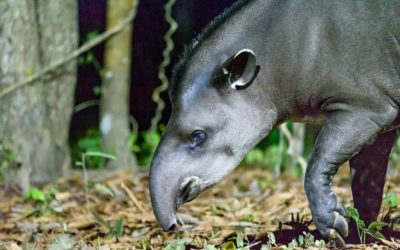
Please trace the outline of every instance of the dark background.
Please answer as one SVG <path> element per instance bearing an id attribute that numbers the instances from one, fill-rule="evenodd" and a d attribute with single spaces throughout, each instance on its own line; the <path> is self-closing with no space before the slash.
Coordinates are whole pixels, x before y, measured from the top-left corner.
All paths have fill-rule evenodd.
<path id="1" fill-rule="evenodd" d="M 134 26 L 132 49 L 132 66 L 130 107 L 131 113 L 138 122 L 140 130 L 148 129 L 156 107 L 151 98 L 152 92 L 160 83 L 157 77 L 158 67 L 162 60 L 162 51 L 165 46 L 163 38 L 169 27 L 164 18 L 164 7 L 167 0 L 140 0 Z M 173 64 L 177 61 L 186 44 L 209 22 L 226 8 L 230 6 L 236 0 L 177 0 L 173 9 L 173 16 L 178 23 L 178 28 L 173 37 L 176 46 L 172 54 L 172 63 L 166 72 L 169 76 Z M 105 31 L 106 0 L 79 0 L 79 20 L 81 43 L 88 33 L 95 31 L 101 32 Z M 85 101 L 99 98 L 93 91 L 94 87 L 101 83 L 100 77 L 92 64 L 79 66 L 75 105 Z M 87 129 L 99 126 L 99 108 L 95 106 L 76 113 L 73 117 L 71 127 L 71 139 L 75 140 L 84 134 Z M 93 50 L 98 61 L 103 64 L 104 45 L 100 45 Z M 169 101 L 165 92 L 163 98 L 168 102 L 163 117 L 164 123 L 168 120 L 170 109 Z"/>

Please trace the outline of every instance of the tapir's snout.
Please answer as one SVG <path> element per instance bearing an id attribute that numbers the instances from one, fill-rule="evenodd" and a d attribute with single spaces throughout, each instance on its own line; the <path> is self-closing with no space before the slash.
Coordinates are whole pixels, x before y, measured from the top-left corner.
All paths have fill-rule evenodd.
<path id="1" fill-rule="evenodd" d="M 197 197 L 203 189 L 202 184 L 202 180 L 196 176 L 188 176 L 188 173 L 184 171 L 179 171 L 180 167 L 162 159 L 162 154 L 160 155 L 156 154 L 151 166 L 149 179 L 151 200 L 153 208 L 157 221 L 164 231 L 170 231 L 175 229 L 177 225 L 177 221 L 176 212 L 179 207 L 186 202 L 190 201 Z"/>
<path id="2" fill-rule="evenodd" d="M 176 227 L 177 223 L 176 215 L 177 205 L 177 200 L 179 193 L 179 177 L 177 178 L 172 176 L 164 170 L 163 166 L 158 163 L 159 162 L 156 157 L 153 161 L 150 171 L 149 182 L 151 200 L 155 216 L 159 224 L 164 231 L 168 231 L 172 230 Z"/>

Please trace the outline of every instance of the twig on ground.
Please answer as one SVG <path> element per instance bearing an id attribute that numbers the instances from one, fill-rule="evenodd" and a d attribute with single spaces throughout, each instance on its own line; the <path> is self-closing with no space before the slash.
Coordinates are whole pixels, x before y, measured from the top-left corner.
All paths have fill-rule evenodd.
<path id="1" fill-rule="evenodd" d="M 248 249 L 252 249 L 251 248 L 262 243 L 262 241 L 258 241 L 256 242 L 246 246 Z"/>
<path id="2" fill-rule="evenodd" d="M 126 186 L 122 181 L 121 186 L 124 190 L 135 205 L 142 213 L 145 213 L 146 212 L 139 202 L 135 196 L 127 186 Z"/>

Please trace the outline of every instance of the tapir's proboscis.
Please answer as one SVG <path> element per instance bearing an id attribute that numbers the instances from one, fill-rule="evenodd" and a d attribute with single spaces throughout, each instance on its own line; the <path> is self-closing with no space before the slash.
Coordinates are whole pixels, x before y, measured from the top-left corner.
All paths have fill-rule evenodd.
<path id="1" fill-rule="evenodd" d="M 193 200 L 201 191 L 214 185 L 233 170 L 250 150 L 275 127 L 286 121 L 313 121 L 324 117 L 321 129 L 318 135 L 307 167 L 304 186 L 314 223 L 322 236 L 339 246 L 344 245 L 349 230 L 346 218 L 346 210 L 332 190 L 332 180 L 339 167 L 346 161 L 350 161 L 352 189 L 354 204 L 366 224 L 375 220 L 379 214 L 389 155 L 395 139 L 400 101 L 400 1 L 350 0 L 240 0 L 212 22 L 188 47 L 175 67 L 169 91 L 172 107 L 172 113 L 151 165 L 150 176 L 150 190 L 152 203 L 157 220 L 164 230 L 172 230 L 177 226 L 176 211 L 183 203 Z"/>

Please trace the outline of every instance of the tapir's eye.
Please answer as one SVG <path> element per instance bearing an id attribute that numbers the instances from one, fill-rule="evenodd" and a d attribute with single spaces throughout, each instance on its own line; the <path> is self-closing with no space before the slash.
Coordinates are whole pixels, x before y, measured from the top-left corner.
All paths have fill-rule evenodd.
<path id="1" fill-rule="evenodd" d="M 206 139 L 207 137 L 206 133 L 203 131 L 197 130 L 192 133 L 192 137 L 191 146 L 194 147 L 201 145 Z"/>

